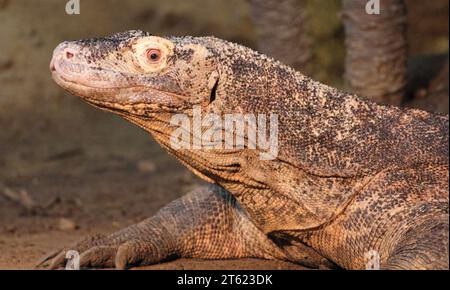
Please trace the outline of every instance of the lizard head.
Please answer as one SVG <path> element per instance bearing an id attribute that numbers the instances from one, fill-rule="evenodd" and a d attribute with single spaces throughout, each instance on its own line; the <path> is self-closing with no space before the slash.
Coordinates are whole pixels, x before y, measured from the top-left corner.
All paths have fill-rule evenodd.
<path id="1" fill-rule="evenodd" d="M 55 49 L 50 66 L 53 78 L 59 85 L 71 93 L 100 108 L 118 114 L 152 134 L 161 145 L 199 175 L 210 181 L 219 175 L 224 178 L 250 162 L 246 160 L 237 160 L 238 153 L 230 159 L 229 152 L 240 152 L 250 146 L 230 149 L 225 146 L 211 150 L 196 150 L 194 144 L 187 148 L 176 149 L 172 142 L 172 137 L 185 131 L 186 126 L 173 126 L 171 117 L 179 115 L 188 116 L 188 128 L 194 128 L 188 132 L 188 144 L 206 136 L 195 132 L 195 110 L 200 107 L 202 112 L 215 116 L 252 114 L 255 116 L 283 109 L 274 105 L 275 97 L 281 97 L 289 92 L 286 83 L 288 78 L 293 78 L 293 71 L 248 48 L 212 37 L 158 37 L 142 31 L 129 31 L 102 38 L 64 42 Z M 238 135 L 233 128 L 223 125 L 224 139 L 237 143 Z M 276 156 L 276 145 L 262 150 L 271 152 L 271 156 Z M 270 140 L 276 140 L 276 134 L 270 136 Z M 180 119 L 182 124 L 186 124 L 184 119 Z M 232 136 L 226 139 L 227 132 Z M 219 125 L 227 123 L 220 121 Z"/>
<path id="2" fill-rule="evenodd" d="M 98 107 L 121 114 L 138 116 L 160 111 L 175 112 L 191 107 L 196 104 L 203 104 L 208 101 L 216 83 L 217 79 L 214 52 L 191 37 L 189 42 L 184 38 L 166 38 L 158 37 L 142 31 L 129 31 L 102 38 L 97 38 L 75 41 L 67 41 L 60 44 L 54 51 L 50 66 L 53 79 L 62 87 L 73 94 Z"/>

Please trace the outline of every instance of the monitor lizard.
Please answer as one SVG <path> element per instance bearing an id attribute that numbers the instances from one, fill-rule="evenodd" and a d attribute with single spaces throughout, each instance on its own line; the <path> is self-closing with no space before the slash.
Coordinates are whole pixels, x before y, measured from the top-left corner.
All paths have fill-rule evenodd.
<path id="1" fill-rule="evenodd" d="M 115 113 L 149 132 L 161 146 L 197 175 L 211 184 L 193 191 L 170 203 L 150 218 L 109 235 L 92 236 L 53 252 L 38 264 L 50 268 L 61 268 L 66 261 L 65 253 L 67 249 L 79 250 L 81 267 L 115 267 L 120 269 L 156 263 L 176 257 L 223 259 L 251 257 L 292 261 L 313 267 L 334 266 L 350 269 L 365 269 L 373 256 L 381 269 L 448 269 L 449 197 L 449 117 L 419 110 L 380 105 L 315 81 L 277 61 L 243 46 L 212 37 L 159 37 L 143 31 L 127 31 L 107 37 L 61 43 L 54 51 L 50 67 L 54 81 L 66 90 L 98 108 Z M 190 118 L 196 105 L 205 113 L 226 114 L 275 114 L 278 118 L 278 152 L 274 158 L 261 160 L 258 148 L 174 149 L 170 139 L 176 128 L 170 121 L 175 114 L 184 114 Z"/>

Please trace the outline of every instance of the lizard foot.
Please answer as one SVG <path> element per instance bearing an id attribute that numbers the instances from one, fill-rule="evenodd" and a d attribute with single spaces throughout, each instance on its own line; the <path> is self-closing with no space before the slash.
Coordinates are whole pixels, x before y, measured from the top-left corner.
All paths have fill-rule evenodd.
<path id="1" fill-rule="evenodd" d="M 63 249 L 52 253 L 41 260 L 37 266 L 52 269 L 63 268 L 68 261 L 72 263 L 77 261 L 70 258 L 69 249 L 78 252 L 79 264 L 80 268 L 113 268 L 124 269 L 134 266 L 150 265 L 176 257 L 182 257 L 208 259 L 222 259 L 252 257 L 257 258 L 288 260 L 287 254 L 281 249 L 249 220 L 247 214 L 239 205 L 233 196 L 220 187 L 209 185 L 195 190 L 173 201 L 161 209 L 153 216 L 137 224 L 132 225 L 108 236 L 92 236 Z"/>
<path id="2" fill-rule="evenodd" d="M 128 240 L 121 243 L 102 235 L 95 235 L 81 240 L 71 246 L 60 249 L 49 254 L 40 260 L 36 266 L 37 268 L 56 269 L 63 269 L 69 261 L 67 254 L 70 250 L 75 251 L 79 254 L 79 268 L 110 268 L 125 269 L 133 266 L 146 265 L 157 262 L 154 260 L 158 255 L 158 248 L 154 246 L 152 242 L 137 240 Z"/>
<path id="3" fill-rule="evenodd" d="M 49 254 L 44 257 L 37 263 L 36 267 L 39 268 L 56 269 L 63 268 L 66 264 L 68 260 L 67 254 L 70 250 L 75 251 L 79 254 L 80 260 L 80 268 L 86 264 L 90 263 L 90 259 L 94 260 L 92 264 L 98 264 L 99 266 L 103 266 L 99 264 L 111 264 L 111 258 L 107 258 L 108 249 L 113 248 L 110 246 L 104 246 L 102 242 L 106 237 L 102 235 L 94 235 L 83 239 L 75 243 L 70 246 L 59 249 Z M 95 252 L 97 259 L 92 259 Z M 103 253 L 99 252 L 102 248 Z"/>

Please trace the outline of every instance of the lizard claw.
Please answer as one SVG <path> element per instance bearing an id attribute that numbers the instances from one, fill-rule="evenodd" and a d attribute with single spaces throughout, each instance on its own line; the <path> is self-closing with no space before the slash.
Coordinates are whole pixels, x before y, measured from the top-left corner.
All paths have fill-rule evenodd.
<path id="1" fill-rule="evenodd" d="M 93 236 L 82 240 L 71 247 L 67 247 L 49 254 L 43 258 L 37 263 L 36 267 L 50 269 L 63 269 L 68 261 L 67 255 L 68 251 L 73 250 L 79 253 L 79 268 L 109 268 L 126 269 L 135 266 L 152 264 L 163 259 L 163 257 L 159 256 L 164 248 L 160 249 L 153 243 L 136 239 L 126 240 L 119 240 L 109 239 L 103 236 Z"/>
<path id="2" fill-rule="evenodd" d="M 59 249 L 59 250 L 54 251 L 48 254 L 40 259 L 39 260 L 35 265 L 34 267 L 37 268 L 43 268 L 49 265 L 49 263 L 48 262 L 58 255 L 62 250 L 63 249 Z"/>
<path id="3" fill-rule="evenodd" d="M 66 255 L 68 251 L 72 250 L 80 253 L 80 268 L 83 260 L 81 259 L 84 253 L 89 252 L 90 249 L 98 248 L 97 245 L 100 245 L 105 236 L 101 235 L 94 235 L 83 239 L 69 247 L 66 247 L 55 251 L 48 254 L 42 258 L 36 263 L 35 268 L 52 269 L 58 269 L 63 268 L 67 261 Z M 88 255 L 84 257 L 89 257 Z"/>

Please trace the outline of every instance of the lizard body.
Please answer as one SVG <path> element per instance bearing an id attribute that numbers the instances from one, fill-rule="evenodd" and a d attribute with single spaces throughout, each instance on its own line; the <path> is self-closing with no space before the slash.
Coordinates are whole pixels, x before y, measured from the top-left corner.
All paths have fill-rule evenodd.
<path id="1" fill-rule="evenodd" d="M 176 256 L 216 259 L 248 257 L 289 260 L 314 267 L 335 265 L 350 269 L 366 268 L 368 252 L 377 251 L 381 267 L 387 269 L 448 268 L 448 117 L 417 110 L 378 105 L 319 83 L 274 60 L 245 47 L 212 37 L 157 37 L 141 31 L 129 31 L 108 37 L 62 43 L 55 49 L 50 67 L 55 81 L 63 88 L 99 108 L 118 114 L 149 132 L 159 144 L 196 174 L 214 185 L 194 191 L 171 203 L 147 220 L 106 237 L 90 237 L 70 247 L 81 252 L 81 266 L 123 268 L 154 263 Z M 172 115 L 183 113 L 191 119 L 193 106 L 199 106 L 204 113 L 227 114 L 276 114 L 278 118 L 278 153 L 272 160 L 260 160 L 258 149 L 174 149 L 170 139 L 176 128 L 171 123 Z M 44 258 L 43 263 L 55 269 L 65 263 L 65 248 Z"/>

